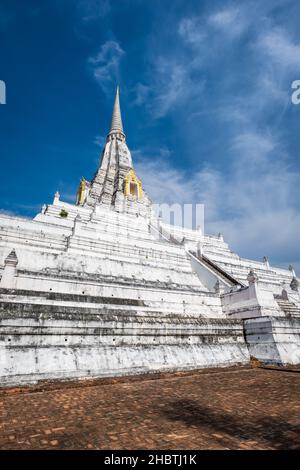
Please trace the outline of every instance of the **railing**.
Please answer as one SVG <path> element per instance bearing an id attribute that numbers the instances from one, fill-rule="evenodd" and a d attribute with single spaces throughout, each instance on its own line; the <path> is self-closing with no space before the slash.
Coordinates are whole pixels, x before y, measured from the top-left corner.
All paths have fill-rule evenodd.
<path id="1" fill-rule="evenodd" d="M 163 232 L 156 227 L 150 222 L 149 225 L 149 229 L 152 230 L 153 230 L 158 234 L 159 238 L 161 238 L 169 243 L 171 243 L 182 246 L 182 243 L 177 240 L 169 233 L 168 232 L 168 237 L 163 234 Z"/>

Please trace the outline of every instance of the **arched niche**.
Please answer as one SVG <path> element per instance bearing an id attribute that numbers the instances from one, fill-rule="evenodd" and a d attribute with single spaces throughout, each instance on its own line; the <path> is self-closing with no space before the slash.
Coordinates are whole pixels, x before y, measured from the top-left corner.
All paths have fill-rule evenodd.
<path id="1" fill-rule="evenodd" d="M 131 169 L 127 174 L 124 180 L 124 190 L 125 196 L 129 196 L 134 198 L 136 199 L 140 199 L 143 195 L 142 183 L 136 175 L 133 169 Z"/>

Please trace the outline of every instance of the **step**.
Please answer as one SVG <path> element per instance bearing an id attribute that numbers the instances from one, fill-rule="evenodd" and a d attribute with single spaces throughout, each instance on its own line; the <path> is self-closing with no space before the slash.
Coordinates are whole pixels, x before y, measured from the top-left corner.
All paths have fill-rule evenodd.
<path id="1" fill-rule="evenodd" d="M 300 307 L 289 301 L 288 300 L 276 299 L 277 301 L 277 303 L 282 311 L 287 315 L 296 316 L 300 316 Z"/>
<path id="2" fill-rule="evenodd" d="M 225 321 L 224 317 L 206 315 L 204 311 L 204 306 L 199 306 L 196 312 L 185 314 L 181 311 L 177 311 L 172 309 L 158 309 L 146 307 L 136 307 L 112 305 L 99 305 L 94 307 L 81 305 L 70 306 L 64 305 L 48 305 L 44 303 L 32 303 L 6 302 L 0 301 L 0 324 L 3 324 L 10 320 L 28 321 L 30 319 L 41 321 L 49 320 L 51 321 L 62 320 L 71 321 L 100 320 L 112 322 L 122 321 L 135 322 L 135 318 L 142 322 L 143 317 L 149 324 L 152 321 L 162 323 L 171 321 L 179 326 L 184 323 L 189 322 L 197 322 L 210 319 L 213 321 Z"/>
<path id="3" fill-rule="evenodd" d="M 70 301 L 84 303 L 93 303 L 106 304 L 121 305 L 140 306 L 144 306 L 144 302 L 139 299 L 135 299 L 97 296 L 93 296 L 84 294 L 81 295 L 56 292 L 35 291 L 21 290 L 10 289 L 6 289 L 0 288 L 0 300 L 3 295 L 16 296 L 25 296 L 43 298 L 43 299 L 52 300 Z"/>

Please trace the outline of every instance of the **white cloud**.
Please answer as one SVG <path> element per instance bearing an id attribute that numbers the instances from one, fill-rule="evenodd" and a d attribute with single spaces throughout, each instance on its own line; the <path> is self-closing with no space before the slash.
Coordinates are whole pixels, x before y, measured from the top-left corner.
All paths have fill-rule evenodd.
<path id="1" fill-rule="evenodd" d="M 102 45 L 98 53 L 94 56 L 90 57 L 88 61 L 92 68 L 93 74 L 94 77 L 101 87 L 106 91 L 107 84 L 113 81 L 117 81 L 119 74 L 119 67 L 121 59 L 125 53 L 117 41 L 109 40 Z"/>
<path id="2" fill-rule="evenodd" d="M 281 146 L 270 136 L 248 134 L 235 139 L 233 143 L 236 152 L 241 151 L 241 163 L 237 164 L 237 160 L 228 161 L 228 171 L 224 174 L 212 168 L 206 168 L 190 173 L 176 169 L 172 165 L 167 151 L 165 159 L 161 150 L 156 151 L 150 156 L 146 150 L 133 153 L 137 171 L 146 190 L 154 202 L 172 204 L 177 203 L 182 204 L 186 203 L 205 204 L 205 232 L 215 234 L 222 232 L 232 248 L 243 256 L 258 258 L 266 255 L 277 264 L 298 264 L 300 257 L 299 241 L 300 223 L 300 215 L 293 204 L 295 198 L 299 200 L 300 175 L 290 171 L 284 159 L 279 154 Z"/>
<path id="3" fill-rule="evenodd" d="M 140 105 L 144 104 L 149 96 L 150 92 L 150 87 L 138 82 L 135 87 L 135 90 L 134 90 L 136 97 L 134 102 L 136 105 Z"/>
<path id="4" fill-rule="evenodd" d="M 136 170 L 143 183 L 146 190 L 148 192 L 154 203 L 169 203 L 167 204 L 177 203 L 181 204 L 186 203 L 190 203 L 194 195 L 193 188 L 184 184 L 184 176 L 175 168 L 174 168 L 169 164 L 168 159 L 169 153 L 164 149 L 156 150 L 151 154 L 151 158 L 144 157 L 142 151 L 138 152 L 132 152 Z"/>
<path id="5" fill-rule="evenodd" d="M 268 155 L 274 150 L 276 143 L 274 139 L 271 135 L 263 134 L 256 132 L 252 131 L 248 131 L 237 135 L 233 137 L 231 146 L 230 150 L 236 154 L 236 162 L 238 165 L 246 163 L 248 167 L 248 170 L 254 166 L 255 170 L 258 168 L 256 166 L 259 162 L 261 169 L 263 165 L 268 165 L 269 163 Z"/>
<path id="6" fill-rule="evenodd" d="M 300 44 L 293 42 L 287 33 L 283 28 L 276 28 L 268 31 L 260 36 L 258 40 L 256 45 L 256 49 L 267 56 L 271 59 L 281 68 L 285 67 L 287 68 L 291 68 L 298 71 L 300 70 Z"/>
<path id="7" fill-rule="evenodd" d="M 159 77 L 159 81 L 154 105 L 156 109 L 156 113 L 157 117 L 164 116 L 178 101 L 183 99 L 189 91 L 187 69 L 180 64 L 172 63 L 163 59 L 159 59 L 156 70 Z"/>
<path id="8" fill-rule="evenodd" d="M 222 34 L 222 40 L 224 40 L 223 35 L 227 35 L 227 38 L 235 39 L 236 38 L 246 31 L 251 21 L 251 17 L 245 6 L 242 8 L 230 8 L 221 10 L 209 16 L 207 21 L 207 25 L 211 27 L 216 29 L 218 34 Z"/>
<path id="9" fill-rule="evenodd" d="M 201 42 L 206 38 L 206 33 L 200 22 L 198 18 L 194 17 L 190 18 L 185 18 L 180 21 L 178 28 L 178 32 L 181 37 L 188 43 L 193 45 L 197 45 Z"/>
<path id="10" fill-rule="evenodd" d="M 194 81 L 191 75 L 191 71 L 192 65 L 187 61 L 178 61 L 175 59 L 170 59 L 161 57 L 157 59 L 155 66 L 154 82 L 152 87 L 153 95 L 153 99 L 149 108 L 154 118 L 159 118 L 164 116 L 175 109 L 178 105 L 183 105 L 188 102 L 194 102 L 200 99 L 202 93 L 205 87 L 205 80 L 201 80 Z"/>
<path id="11" fill-rule="evenodd" d="M 251 18 L 245 7 L 241 8 L 229 8 L 220 10 L 213 13 L 206 17 L 202 15 L 195 15 L 187 18 L 183 18 L 179 23 L 178 30 L 179 36 L 188 44 L 199 50 L 199 46 L 205 46 L 203 51 L 207 50 L 211 53 L 211 48 L 213 48 L 215 43 L 223 44 L 225 39 L 230 40 L 236 38 L 242 34 L 248 28 Z"/>
<path id="12" fill-rule="evenodd" d="M 195 106 L 199 101 L 206 84 L 206 80 L 200 76 L 199 71 L 206 75 L 206 65 L 215 54 L 219 54 L 219 48 L 232 39 L 243 32 L 249 24 L 243 9 L 224 9 L 207 17 L 195 15 L 188 18 L 183 18 L 178 22 L 177 32 L 181 42 L 191 48 L 188 53 L 179 46 L 176 50 L 176 54 L 169 53 L 155 57 L 151 82 L 146 86 L 153 91 L 153 100 L 150 108 L 153 118 L 160 118 L 172 111 L 179 105 L 184 105 L 189 102 Z M 138 103 L 143 101 L 144 97 L 138 99 Z"/>
<path id="13" fill-rule="evenodd" d="M 282 84 L 282 78 L 275 73 L 270 73 L 270 71 L 265 69 L 257 79 L 257 91 L 259 92 L 261 99 L 264 98 L 269 100 L 269 103 L 282 105 L 285 106 L 290 99 L 288 95 L 290 90 L 287 90 L 285 85 Z"/>
<path id="14" fill-rule="evenodd" d="M 96 135 L 98 136 L 95 136 L 94 140 L 94 144 L 102 149 L 104 146 L 106 142 L 106 137 L 101 135 Z"/>
<path id="15" fill-rule="evenodd" d="M 227 9 L 219 11 L 213 15 L 209 16 L 208 21 L 210 23 L 217 27 L 224 29 L 232 28 L 238 21 L 239 11 L 236 7 L 231 9 Z"/>
<path id="16" fill-rule="evenodd" d="M 203 168 L 192 168 L 190 173 L 174 168 L 169 157 L 163 158 L 159 150 L 153 153 L 140 151 L 137 155 L 137 168 L 146 189 L 155 202 L 178 203 L 205 203 L 207 232 L 214 233 L 223 232 L 233 249 L 243 256 L 258 258 L 268 254 L 275 264 L 300 266 L 300 249 L 298 240 L 300 227 L 299 202 L 300 198 L 300 175 L 291 169 L 286 138 L 288 130 L 280 125 L 290 102 L 289 85 L 295 77 L 290 73 L 300 69 L 300 45 L 288 35 L 284 29 L 274 28 L 269 12 L 274 8 L 274 2 L 269 2 L 259 18 L 254 4 L 234 8 L 215 11 L 206 17 L 198 15 L 181 19 L 176 27 L 178 41 L 175 48 L 168 48 L 152 62 L 151 80 L 146 84 L 151 90 L 152 103 L 149 107 L 154 119 L 171 113 L 174 124 L 186 146 L 184 157 L 193 165 L 198 165 L 202 143 L 198 139 L 199 131 L 207 113 L 208 119 L 215 119 L 218 134 L 211 136 L 212 144 L 205 147 L 214 151 L 219 148 L 224 162 L 214 154 L 212 160 L 218 162 L 222 168 L 203 163 Z M 216 86 L 213 82 L 215 74 L 223 75 Z M 239 40 L 245 32 L 250 33 L 246 41 Z M 203 155 L 203 160 L 210 161 L 210 155 Z M 225 61 L 227 51 L 231 56 L 229 62 Z M 206 82 L 206 76 L 213 77 L 210 82 Z"/>

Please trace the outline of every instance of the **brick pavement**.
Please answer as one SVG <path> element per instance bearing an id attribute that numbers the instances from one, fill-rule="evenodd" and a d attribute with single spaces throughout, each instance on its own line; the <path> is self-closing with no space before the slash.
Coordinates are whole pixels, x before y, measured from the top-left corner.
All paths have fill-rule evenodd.
<path id="1" fill-rule="evenodd" d="M 191 449 L 300 449 L 300 370 L 242 369 L 200 371 L 188 374 L 167 375 L 160 378 L 147 378 L 115 380 L 96 380 L 83 383 L 47 384 L 43 386 L 23 389 L 0 390 L 0 449 Z"/>

